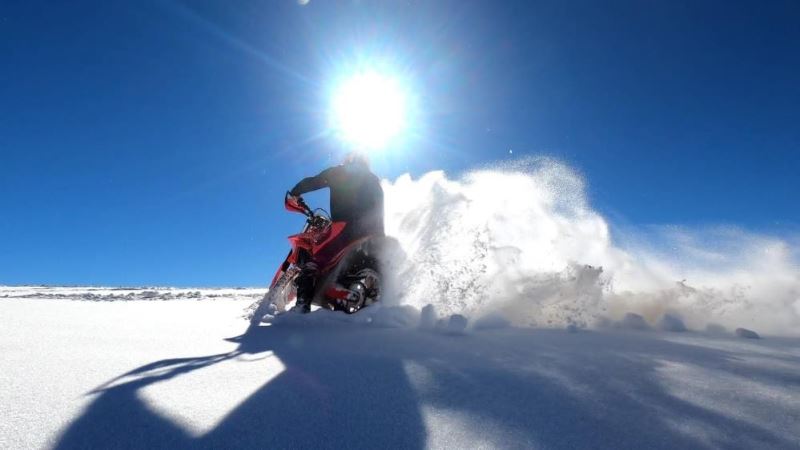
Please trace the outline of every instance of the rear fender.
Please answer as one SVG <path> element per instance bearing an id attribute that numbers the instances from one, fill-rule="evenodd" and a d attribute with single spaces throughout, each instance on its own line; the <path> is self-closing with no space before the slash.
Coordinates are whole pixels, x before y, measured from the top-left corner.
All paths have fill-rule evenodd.
<path id="1" fill-rule="evenodd" d="M 325 296 L 330 299 L 337 300 L 349 300 L 353 293 L 351 291 L 336 283 L 332 283 L 325 291 Z"/>

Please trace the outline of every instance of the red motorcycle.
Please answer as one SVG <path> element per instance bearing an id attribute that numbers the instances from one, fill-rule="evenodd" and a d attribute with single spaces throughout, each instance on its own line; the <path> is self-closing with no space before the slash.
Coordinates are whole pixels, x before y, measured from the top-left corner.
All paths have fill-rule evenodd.
<path id="1" fill-rule="evenodd" d="M 251 323 L 258 324 L 266 313 L 274 314 L 284 312 L 296 299 L 296 280 L 304 263 L 316 255 L 324 254 L 328 256 L 319 267 L 320 275 L 312 303 L 330 310 L 341 311 L 351 314 L 378 301 L 381 295 L 381 267 L 379 255 L 388 238 L 381 236 L 369 236 L 357 239 L 337 251 L 331 245 L 347 226 L 346 222 L 334 222 L 326 211 L 320 208 L 311 210 L 301 197 L 294 197 L 287 192 L 284 203 L 287 210 L 304 214 L 307 218 L 301 233 L 289 236 L 291 248 L 287 256 L 274 275 L 268 293 L 254 307 Z"/>

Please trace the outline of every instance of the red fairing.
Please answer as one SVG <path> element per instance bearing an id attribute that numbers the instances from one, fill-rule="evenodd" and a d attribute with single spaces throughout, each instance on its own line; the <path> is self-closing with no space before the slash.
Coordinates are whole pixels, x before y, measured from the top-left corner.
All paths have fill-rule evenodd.
<path id="1" fill-rule="evenodd" d="M 299 234 L 292 235 L 288 237 L 288 238 L 293 248 L 298 249 L 304 249 L 308 251 L 311 251 L 313 247 L 313 243 L 309 234 L 310 233 L 301 233 Z M 289 262 L 296 263 L 296 258 L 292 258 Z M 295 253 L 292 254 L 295 255 Z"/>
<path id="2" fill-rule="evenodd" d="M 323 236 L 315 236 L 319 239 L 314 242 L 316 245 L 313 246 L 312 253 L 316 254 L 327 245 L 332 241 L 336 239 L 342 232 L 346 226 L 346 222 L 332 222 L 330 228 L 326 229 L 327 233 Z"/>
<path id="3" fill-rule="evenodd" d="M 313 254 L 317 253 L 342 232 L 346 224 L 343 222 L 335 222 L 321 230 L 309 230 L 305 232 L 289 236 L 288 238 L 291 244 L 294 249 L 303 249 Z M 296 263 L 296 258 L 295 258 L 289 262 Z"/>
<path id="4" fill-rule="evenodd" d="M 320 262 L 322 271 L 326 272 L 336 265 L 349 250 L 349 249 L 365 240 L 361 239 L 349 243 L 344 248 L 327 248 L 333 243 L 338 243 L 337 238 L 344 230 L 347 226 L 346 222 L 332 222 L 329 226 L 321 230 L 309 230 L 303 233 L 299 233 L 288 237 L 292 250 L 287 257 L 286 262 L 293 264 L 298 264 L 298 250 L 302 249 L 313 255 L 319 257 L 327 254 L 326 258 Z M 280 268 L 273 278 L 273 284 L 280 276 L 280 274 L 284 271 Z"/>
<path id="5" fill-rule="evenodd" d="M 325 261 L 323 267 L 321 268 L 324 273 L 330 270 L 339 263 L 342 259 L 351 249 L 369 239 L 369 237 L 365 237 L 351 242 L 333 255 L 329 260 Z"/>

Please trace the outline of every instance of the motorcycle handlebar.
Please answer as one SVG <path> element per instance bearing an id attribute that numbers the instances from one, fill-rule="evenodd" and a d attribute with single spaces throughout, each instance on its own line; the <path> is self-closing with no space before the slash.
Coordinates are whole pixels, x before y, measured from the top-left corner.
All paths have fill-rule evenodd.
<path id="1" fill-rule="evenodd" d="M 285 196 L 285 206 L 287 210 L 299 212 L 309 217 L 313 216 L 313 211 L 310 209 L 301 196 L 296 196 L 292 195 L 288 190 Z"/>

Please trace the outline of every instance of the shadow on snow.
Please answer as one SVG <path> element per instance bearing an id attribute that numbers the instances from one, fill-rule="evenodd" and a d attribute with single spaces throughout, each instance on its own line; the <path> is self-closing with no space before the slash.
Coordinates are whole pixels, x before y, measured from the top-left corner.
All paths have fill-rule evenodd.
<path id="1" fill-rule="evenodd" d="M 447 435 L 449 430 L 426 430 L 423 410 L 455 412 L 467 421 L 468 431 L 494 446 L 561 448 L 796 448 L 797 442 L 764 426 L 691 403 L 673 395 L 662 383 L 657 370 L 664 360 L 732 373 L 767 384 L 800 388 L 800 380 L 795 373 L 780 374 L 741 364 L 735 355 L 725 351 L 665 340 L 653 334 L 605 333 L 582 332 L 568 335 L 562 331 L 508 329 L 463 336 L 446 336 L 409 329 L 376 328 L 354 325 L 307 327 L 293 325 L 249 328 L 245 334 L 229 340 L 239 343 L 234 352 L 195 358 L 168 359 L 142 366 L 90 392 L 97 397 L 61 436 L 56 448 L 366 448 L 419 448 L 431 443 L 429 432 Z M 140 388 L 236 357 L 272 351 L 287 368 L 235 408 L 215 428 L 201 436 L 192 436 L 179 426 L 153 412 L 137 393 Z M 686 432 L 681 423 L 703 431 L 700 435 Z M 135 375 L 140 377 L 128 382 L 120 380 Z"/>

